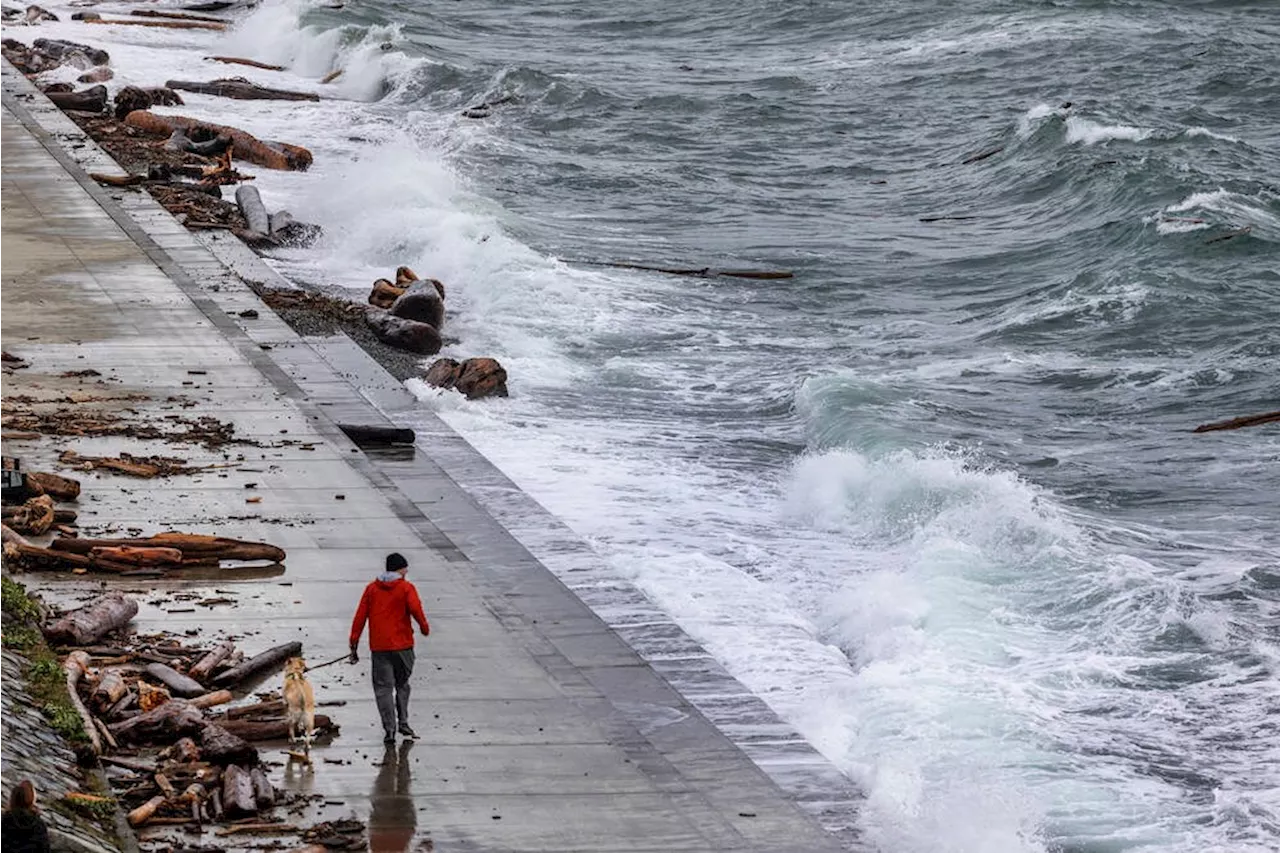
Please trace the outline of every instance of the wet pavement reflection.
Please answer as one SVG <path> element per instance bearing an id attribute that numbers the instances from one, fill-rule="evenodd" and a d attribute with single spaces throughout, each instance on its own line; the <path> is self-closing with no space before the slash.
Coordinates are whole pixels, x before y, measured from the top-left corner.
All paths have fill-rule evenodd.
<path id="1" fill-rule="evenodd" d="M 369 849 L 375 853 L 401 853 L 409 849 L 416 831 L 416 810 L 411 790 L 411 773 L 409 755 L 415 744 L 413 740 L 405 740 L 396 745 L 386 744 L 379 771 L 375 779 L 371 794 L 371 809 L 368 824 Z"/>

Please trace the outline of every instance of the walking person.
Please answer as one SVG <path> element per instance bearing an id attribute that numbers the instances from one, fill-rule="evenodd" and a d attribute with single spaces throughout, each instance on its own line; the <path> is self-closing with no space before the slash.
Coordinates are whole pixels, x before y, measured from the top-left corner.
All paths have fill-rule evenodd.
<path id="1" fill-rule="evenodd" d="M 400 553 L 390 553 L 386 559 L 386 571 L 366 587 L 354 617 L 350 637 L 350 662 L 358 663 L 358 645 L 367 620 L 369 627 L 369 646 L 371 654 L 373 689 L 384 732 L 384 743 L 394 743 L 397 731 L 408 738 L 417 738 L 408 723 L 409 681 L 415 661 L 413 627 L 412 622 L 417 621 L 422 636 L 429 636 L 430 629 L 416 587 L 406 579 L 408 562 Z"/>
<path id="2" fill-rule="evenodd" d="M 47 827 L 40 815 L 36 803 L 36 791 L 30 780 L 23 780 L 12 789 L 7 806 L 3 813 L 0 836 L 4 853 L 50 853 L 50 844 Z"/>

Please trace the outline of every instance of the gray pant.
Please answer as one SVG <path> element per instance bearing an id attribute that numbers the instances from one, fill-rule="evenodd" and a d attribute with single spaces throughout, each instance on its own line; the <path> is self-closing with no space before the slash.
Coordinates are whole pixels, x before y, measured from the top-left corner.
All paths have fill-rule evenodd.
<path id="1" fill-rule="evenodd" d="M 410 649 L 399 651 L 375 651 L 371 653 L 372 663 L 372 681 L 376 703 L 381 719 L 384 732 L 393 733 L 399 724 L 407 724 L 410 693 L 409 679 L 412 673 L 415 660 L 414 650 Z"/>

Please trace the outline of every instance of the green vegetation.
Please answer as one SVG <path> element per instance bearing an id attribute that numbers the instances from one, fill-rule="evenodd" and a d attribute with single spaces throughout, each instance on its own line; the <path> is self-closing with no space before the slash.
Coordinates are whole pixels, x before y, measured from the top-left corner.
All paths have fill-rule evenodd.
<path id="1" fill-rule="evenodd" d="M 0 581 L 0 600 L 4 614 L 25 625 L 32 626 L 38 624 L 42 615 L 39 602 L 28 594 L 24 585 L 15 581 L 8 577 L 2 577 Z"/>
<path id="2" fill-rule="evenodd" d="M 57 657 L 47 646 L 39 629 L 42 610 L 38 601 L 30 596 L 23 585 L 3 576 L 2 585 L 4 621 L 3 647 L 21 651 L 27 659 L 24 670 L 28 691 L 41 708 L 51 727 L 70 742 L 83 742 L 88 740 L 80 717 L 71 703 L 66 688 L 65 674 Z"/>
<path id="3" fill-rule="evenodd" d="M 43 642 L 40 633 L 35 629 L 26 627 L 4 628 L 3 635 L 3 647 L 23 651 L 32 649 L 38 646 Z"/>
<path id="4" fill-rule="evenodd" d="M 68 796 L 59 801 L 63 811 L 72 814 L 84 816 L 94 820 L 106 828 L 113 828 L 114 817 L 118 804 L 114 799 L 109 797 L 95 798 Z"/>

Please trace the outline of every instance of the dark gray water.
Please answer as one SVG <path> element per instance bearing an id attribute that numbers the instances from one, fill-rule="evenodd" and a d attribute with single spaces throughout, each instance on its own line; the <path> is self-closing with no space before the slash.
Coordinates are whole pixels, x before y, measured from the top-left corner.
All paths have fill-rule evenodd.
<path id="1" fill-rule="evenodd" d="M 904 2 L 472 3 L 357 2 L 335 11 L 267 3 L 220 46 L 284 64 L 304 79 L 345 67 L 323 121 L 304 124 L 272 107 L 244 106 L 244 124 L 312 144 L 318 165 L 310 176 L 262 176 L 264 191 L 292 198 L 330 234 L 320 250 L 279 259 L 288 275 L 360 289 L 401 262 L 448 282 L 454 355 L 496 355 L 512 373 L 513 398 L 485 406 L 417 390 L 471 441 L 634 580 L 867 791 L 862 834 L 882 851 L 1265 851 L 1280 849 L 1280 465 L 1277 428 L 1191 435 L 1197 423 L 1280 408 L 1280 273 L 1280 5 L 1267 2 Z M 791 280 L 692 279 L 584 265 L 580 260 L 794 270 Z M 463 108 L 504 99 L 483 119 L 461 118 Z"/>

